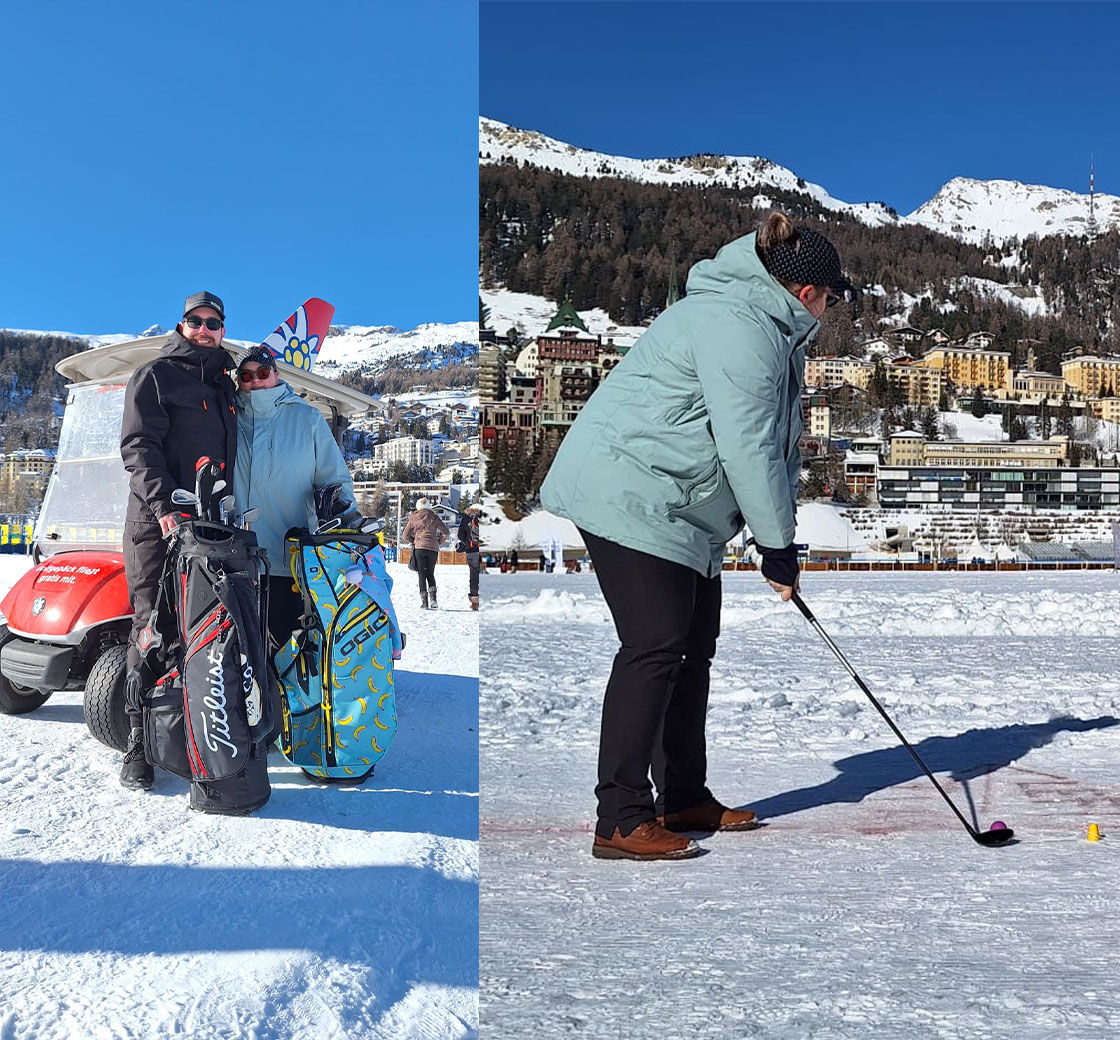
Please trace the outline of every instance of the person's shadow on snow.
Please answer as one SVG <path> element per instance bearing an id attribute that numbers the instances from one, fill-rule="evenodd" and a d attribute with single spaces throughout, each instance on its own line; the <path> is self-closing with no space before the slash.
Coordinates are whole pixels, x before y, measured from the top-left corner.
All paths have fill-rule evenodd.
<path id="1" fill-rule="evenodd" d="M 1012 725 L 990 729 L 973 729 L 954 737 L 932 736 L 912 746 L 933 774 L 949 774 L 951 780 L 963 783 L 968 798 L 967 781 L 995 771 L 1021 758 L 1032 750 L 1049 744 L 1058 733 L 1101 729 L 1120 724 L 1120 718 L 1111 715 L 1089 720 L 1060 715 L 1044 723 Z M 854 755 L 834 762 L 838 775 L 825 783 L 779 794 L 747 805 L 762 821 L 829 804 L 862 801 L 869 794 L 925 776 L 920 767 L 904 746 L 898 746 Z"/>

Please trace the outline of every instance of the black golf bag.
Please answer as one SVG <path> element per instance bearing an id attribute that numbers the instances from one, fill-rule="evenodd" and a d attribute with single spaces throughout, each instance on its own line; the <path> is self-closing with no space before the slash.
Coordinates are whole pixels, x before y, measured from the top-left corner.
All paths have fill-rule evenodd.
<path id="1" fill-rule="evenodd" d="M 151 763 L 190 780 L 190 807 L 208 813 L 246 814 L 264 805 L 271 793 L 266 764 L 268 738 L 273 728 L 274 674 L 267 651 L 267 560 L 252 533 L 234 525 L 189 519 L 175 528 L 150 631 L 157 631 L 156 613 L 173 608 L 176 619 L 176 646 L 164 650 L 164 659 L 170 666 L 152 690 L 142 692 L 146 756 Z M 150 645 L 140 647 L 142 655 L 150 652 Z"/>

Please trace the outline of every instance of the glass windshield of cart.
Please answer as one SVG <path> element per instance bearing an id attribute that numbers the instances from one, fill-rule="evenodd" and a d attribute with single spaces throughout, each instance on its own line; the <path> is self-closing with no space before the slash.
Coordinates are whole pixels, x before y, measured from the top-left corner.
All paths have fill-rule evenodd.
<path id="1" fill-rule="evenodd" d="M 120 434 L 124 403 L 125 384 L 87 384 L 72 387 L 64 415 L 56 459 L 35 530 L 35 538 L 40 552 L 45 556 L 64 550 L 92 548 L 121 548 L 129 480 L 120 456 Z"/>

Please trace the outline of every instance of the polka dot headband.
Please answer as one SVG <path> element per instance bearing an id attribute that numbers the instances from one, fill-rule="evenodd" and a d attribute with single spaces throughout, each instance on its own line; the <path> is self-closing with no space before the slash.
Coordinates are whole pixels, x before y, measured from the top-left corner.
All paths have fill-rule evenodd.
<path id="1" fill-rule="evenodd" d="M 777 244 L 765 251 L 759 251 L 767 271 L 780 281 L 825 287 L 837 294 L 850 299 L 856 291 L 843 274 L 836 249 L 825 237 L 807 227 L 797 227 L 793 237 Z"/>

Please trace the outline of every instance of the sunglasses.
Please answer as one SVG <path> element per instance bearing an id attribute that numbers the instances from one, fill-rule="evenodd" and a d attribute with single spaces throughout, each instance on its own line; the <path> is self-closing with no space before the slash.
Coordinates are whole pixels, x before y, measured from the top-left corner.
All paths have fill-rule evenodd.
<path id="1" fill-rule="evenodd" d="M 826 307 L 831 308 L 844 301 L 847 295 L 842 295 L 831 292 L 828 292 L 826 296 Z"/>
<path id="2" fill-rule="evenodd" d="M 251 370 L 239 370 L 238 377 L 241 382 L 248 383 L 255 381 L 266 381 L 273 370 L 270 366 L 268 367 L 261 367 Z"/>
<path id="3" fill-rule="evenodd" d="M 223 323 L 222 319 L 216 318 L 202 318 L 195 316 L 190 316 L 183 319 L 184 324 L 192 329 L 197 330 L 204 324 L 209 331 L 217 331 L 223 327 Z"/>

